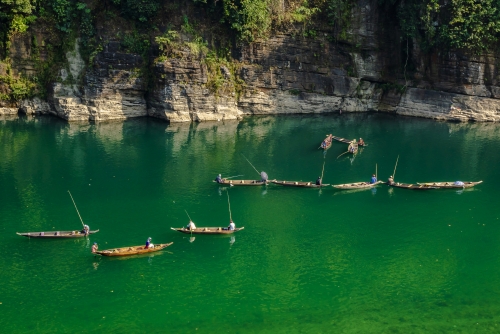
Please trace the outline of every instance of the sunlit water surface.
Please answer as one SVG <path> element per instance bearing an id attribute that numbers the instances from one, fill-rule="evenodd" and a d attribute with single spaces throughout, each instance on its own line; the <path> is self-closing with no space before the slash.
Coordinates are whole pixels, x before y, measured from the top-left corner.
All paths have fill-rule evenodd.
<path id="1" fill-rule="evenodd" d="M 421 119 L 366 115 L 255 117 L 239 122 L 170 125 L 149 119 L 91 125 L 65 123 L 53 118 L 0 120 L 0 327 L 3 332 L 173 332 L 364 333 L 369 332 L 414 333 L 463 333 L 500 332 L 500 212 L 498 196 L 500 128 L 497 124 L 456 124 Z M 384 184 L 373 190 L 350 191 L 286 188 L 278 186 L 221 188 L 212 182 L 217 173 L 249 179 L 259 178 L 244 156 L 260 171 L 265 170 L 271 179 L 314 181 L 324 168 L 324 182 L 334 184 L 369 180 L 375 170 L 381 180 L 393 173 L 397 157 L 396 181 L 411 183 L 433 181 L 485 181 L 471 190 L 418 191 L 388 188 Z M 153 255 L 119 259 L 94 257 L 89 250 L 94 241 L 101 249 L 143 244 L 149 236 L 155 243 L 174 242 L 173 246 Z M 67 191 L 71 191 L 85 223 L 101 231 L 86 240 L 41 240 L 19 237 L 14 232 L 81 229 L 81 224 Z M 246 229 L 231 236 L 189 236 L 170 230 L 187 224 L 186 210 L 198 226 L 227 226 L 229 219 L 227 190 L 229 194 L 233 219 Z M 347 145 L 335 142 L 325 156 L 318 146 L 327 133 L 349 138 L 362 137 L 369 145 L 353 157 L 345 153 Z"/>

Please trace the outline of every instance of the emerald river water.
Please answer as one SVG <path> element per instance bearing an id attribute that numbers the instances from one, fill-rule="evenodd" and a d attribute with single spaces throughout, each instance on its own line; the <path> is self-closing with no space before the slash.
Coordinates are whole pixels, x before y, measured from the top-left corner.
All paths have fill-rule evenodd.
<path id="1" fill-rule="evenodd" d="M 457 124 L 379 114 L 344 115 L 247 117 L 243 121 L 172 125 L 148 118 L 120 122 L 91 124 L 68 124 L 52 117 L 0 119 L 0 327 L 3 333 L 58 333 L 83 332 L 130 333 L 438 333 L 500 333 L 500 212 L 498 186 L 500 179 L 500 124 Z M 282 187 L 277 185 L 223 188 L 212 182 L 217 174 L 248 179 L 260 178 L 242 154 L 260 171 L 266 171 L 270 179 L 314 181 L 324 169 L 324 183 L 336 184 L 369 180 L 376 167 L 379 179 L 386 180 L 393 172 L 398 157 L 395 181 L 409 183 L 438 181 L 485 181 L 472 189 L 417 191 L 379 186 L 372 190 L 342 191 L 328 186 L 320 190 Z M 160 253 L 126 258 L 94 257 L 89 250 L 95 241 L 101 249 L 144 244 L 149 236 L 156 243 L 174 242 Z M 71 192 L 85 223 L 101 232 L 80 240 L 42 240 L 20 237 L 15 232 L 77 230 L 82 226 L 67 190 Z M 188 224 L 187 211 L 197 226 L 227 226 L 229 219 L 227 192 L 235 225 L 246 228 L 230 236 L 190 236 L 170 230 Z M 345 153 L 347 145 L 335 141 L 325 155 L 318 147 L 328 133 L 349 139 L 362 137 L 368 145 L 354 157 Z"/>

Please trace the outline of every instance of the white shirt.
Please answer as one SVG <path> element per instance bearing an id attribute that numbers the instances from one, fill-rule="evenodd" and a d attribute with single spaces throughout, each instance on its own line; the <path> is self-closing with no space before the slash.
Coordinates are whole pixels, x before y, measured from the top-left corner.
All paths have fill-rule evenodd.
<path id="1" fill-rule="evenodd" d="M 190 222 L 187 227 L 191 229 L 196 229 L 196 227 L 194 223 L 195 222 L 190 221 Z"/>
<path id="2" fill-rule="evenodd" d="M 234 222 L 232 222 L 229 224 L 229 228 L 230 230 L 234 230 L 235 229 L 235 225 Z"/>

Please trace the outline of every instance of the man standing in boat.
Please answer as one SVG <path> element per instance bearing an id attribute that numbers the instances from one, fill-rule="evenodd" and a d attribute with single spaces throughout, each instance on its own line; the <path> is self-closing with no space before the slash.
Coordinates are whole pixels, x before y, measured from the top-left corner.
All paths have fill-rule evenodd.
<path id="1" fill-rule="evenodd" d="M 317 179 L 315 184 L 317 185 L 321 185 L 322 183 L 321 177 L 320 175 Z"/>
<path id="2" fill-rule="evenodd" d="M 390 185 L 394 184 L 394 181 L 393 176 L 391 176 L 388 178 L 388 182 L 386 182 Z"/>
<path id="3" fill-rule="evenodd" d="M 235 223 L 231 220 L 230 219 L 230 223 L 228 227 L 228 230 L 232 230 L 231 231 L 235 230 Z"/>
<path id="4" fill-rule="evenodd" d="M 370 184 L 375 184 L 377 182 L 377 178 L 376 178 L 375 174 L 373 174 L 370 181 Z"/>

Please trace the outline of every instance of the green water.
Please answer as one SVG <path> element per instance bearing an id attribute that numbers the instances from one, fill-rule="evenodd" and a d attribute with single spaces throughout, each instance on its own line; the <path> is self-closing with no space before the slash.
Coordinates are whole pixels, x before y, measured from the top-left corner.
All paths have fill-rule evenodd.
<path id="1" fill-rule="evenodd" d="M 53 118 L 0 120 L 0 327 L 3 332 L 126 332 L 329 333 L 500 333 L 500 212 L 498 195 L 500 126 L 495 124 L 457 124 L 375 115 L 256 117 L 239 122 L 171 125 L 148 119 L 96 125 L 68 124 Z M 259 177 L 241 154 L 272 179 L 315 181 L 325 161 L 324 182 L 334 184 L 368 180 L 378 164 L 378 177 L 385 180 L 392 173 L 397 156 L 399 160 L 395 179 L 400 182 L 456 181 L 485 181 L 471 190 L 412 191 L 381 186 L 372 190 L 346 192 L 333 189 L 301 189 L 276 186 L 229 189 L 233 219 L 246 229 L 231 236 L 188 236 L 169 229 L 187 224 L 186 210 L 198 226 L 227 226 L 229 218 L 226 191 L 210 181 L 219 173 L 228 176 L 243 174 L 247 180 Z M 101 249 L 142 244 L 151 236 L 154 243 L 175 242 L 165 251 L 149 256 L 118 259 L 96 258 L 90 254 L 91 243 L 98 242 Z M 86 240 L 35 240 L 17 236 L 15 232 L 82 228 L 67 191 L 71 191 L 85 223 L 101 231 Z M 349 138 L 362 137 L 369 145 L 353 159 L 347 155 L 335 158 L 347 149 L 345 144 L 335 142 L 325 156 L 317 148 L 327 133 Z"/>

